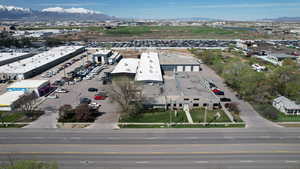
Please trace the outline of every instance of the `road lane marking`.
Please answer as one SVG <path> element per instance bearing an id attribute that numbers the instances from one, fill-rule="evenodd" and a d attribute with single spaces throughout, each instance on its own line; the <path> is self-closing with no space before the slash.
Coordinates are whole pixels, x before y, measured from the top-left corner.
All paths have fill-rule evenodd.
<path id="1" fill-rule="evenodd" d="M 195 163 L 202 164 L 208 163 L 208 161 L 195 161 Z"/>
<path id="2" fill-rule="evenodd" d="M 218 154 L 222 155 L 229 154 L 300 154 L 300 151 L 237 151 L 217 152 L 159 152 L 153 151 L 155 152 L 0 152 L 0 155 L 9 155 L 7 154 L 14 155 L 73 155 L 122 155 L 204 155 L 209 154 L 207 155 L 213 154 L 211 155 Z M 240 161 L 242 162 L 246 162 L 250 160 L 244 160 L 246 161 Z"/>
<path id="3" fill-rule="evenodd" d="M 144 139 L 150 140 L 154 140 L 159 138 L 157 137 L 148 137 Z"/>
<path id="4" fill-rule="evenodd" d="M 82 138 L 78 137 L 71 137 L 70 139 L 76 140 L 80 140 Z"/>
<path id="5" fill-rule="evenodd" d="M 297 161 L 286 160 L 285 163 L 297 163 Z"/>
<path id="6" fill-rule="evenodd" d="M 241 160 L 240 163 L 254 163 L 256 161 L 250 160 Z"/>
<path id="7" fill-rule="evenodd" d="M 145 147 L 145 144 L 0 144 L 0 147 L 8 147 L 25 146 L 29 146 L 34 147 L 39 146 L 43 147 L 45 146 L 64 147 L 106 147 L 125 147 L 123 146 L 130 147 Z M 274 143 L 266 144 L 262 143 L 259 143 L 255 144 L 166 144 L 146 144 L 147 147 L 152 147 L 150 146 L 157 147 L 175 147 L 180 146 L 199 147 L 218 146 L 263 146 L 283 146 L 287 147 L 296 146 L 300 146 L 300 143 L 287 144 L 283 143 Z M 63 138 L 66 139 L 68 138 Z"/>
<path id="8" fill-rule="evenodd" d="M 150 162 L 148 161 L 136 161 L 136 164 L 148 164 Z"/>

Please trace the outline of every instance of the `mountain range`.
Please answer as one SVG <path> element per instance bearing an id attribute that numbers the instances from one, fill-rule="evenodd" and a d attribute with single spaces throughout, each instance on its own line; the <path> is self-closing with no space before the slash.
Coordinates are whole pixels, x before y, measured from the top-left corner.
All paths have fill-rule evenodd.
<path id="1" fill-rule="evenodd" d="M 300 22 L 300 17 L 278 17 L 280 18 L 265 19 L 262 20 L 264 21 L 279 22 Z"/>
<path id="2" fill-rule="evenodd" d="M 77 21 L 95 21 L 114 20 L 118 18 L 111 16 L 109 16 L 100 12 L 86 9 L 82 8 L 62 8 L 60 7 L 48 8 L 41 10 L 33 10 L 28 8 L 24 8 L 12 6 L 8 6 L 0 5 L 0 20 L 11 20 L 32 21 L 64 21 L 68 20 L 68 21 L 72 20 Z"/>

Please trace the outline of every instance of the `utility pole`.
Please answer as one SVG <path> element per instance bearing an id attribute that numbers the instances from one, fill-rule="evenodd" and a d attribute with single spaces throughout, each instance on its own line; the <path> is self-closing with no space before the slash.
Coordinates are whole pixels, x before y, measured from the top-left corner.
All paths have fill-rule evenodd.
<path id="1" fill-rule="evenodd" d="M 207 108 L 208 106 L 205 107 L 204 121 L 204 126 L 206 126 L 207 120 Z"/>

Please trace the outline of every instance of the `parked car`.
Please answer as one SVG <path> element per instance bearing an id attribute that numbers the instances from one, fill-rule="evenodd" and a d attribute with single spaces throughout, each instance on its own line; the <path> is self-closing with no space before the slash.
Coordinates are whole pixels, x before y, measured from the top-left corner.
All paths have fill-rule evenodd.
<path id="1" fill-rule="evenodd" d="M 89 88 L 88 91 L 91 92 L 97 92 L 99 90 L 95 88 Z"/>
<path id="2" fill-rule="evenodd" d="M 104 100 L 108 97 L 107 96 L 105 92 L 101 92 L 97 93 L 94 97 L 95 100 Z"/>
<path id="3" fill-rule="evenodd" d="M 214 92 L 215 95 L 224 95 L 224 92 L 222 91 L 218 91 L 220 92 Z"/>
<path id="4" fill-rule="evenodd" d="M 65 89 L 58 89 L 54 92 L 59 93 L 68 93 L 69 91 Z"/>
<path id="5" fill-rule="evenodd" d="M 94 103 L 90 103 L 89 106 L 89 107 L 93 109 L 97 109 L 100 108 L 101 105 L 97 103 L 93 102 Z"/>
<path id="6" fill-rule="evenodd" d="M 56 95 L 49 95 L 45 98 L 54 99 L 60 98 Z"/>
<path id="7" fill-rule="evenodd" d="M 231 99 L 230 98 L 226 98 L 224 97 L 219 99 L 221 100 L 219 101 L 224 102 L 231 102 Z"/>
<path id="8" fill-rule="evenodd" d="M 91 103 L 91 99 L 87 98 L 80 98 L 80 104 L 90 104 Z"/>

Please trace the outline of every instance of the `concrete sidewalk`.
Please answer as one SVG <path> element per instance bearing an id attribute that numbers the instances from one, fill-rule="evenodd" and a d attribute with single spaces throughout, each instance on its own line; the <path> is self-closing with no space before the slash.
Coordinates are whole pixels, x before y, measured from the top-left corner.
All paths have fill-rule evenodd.
<path id="1" fill-rule="evenodd" d="M 57 128 L 57 126 L 58 112 L 56 111 L 52 111 L 46 110 L 44 115 L 43 115 L 36 120 L 30 124 L 22 128 L 41 128 L 39 129 L 44 128 Z"/>

